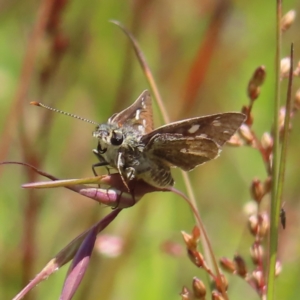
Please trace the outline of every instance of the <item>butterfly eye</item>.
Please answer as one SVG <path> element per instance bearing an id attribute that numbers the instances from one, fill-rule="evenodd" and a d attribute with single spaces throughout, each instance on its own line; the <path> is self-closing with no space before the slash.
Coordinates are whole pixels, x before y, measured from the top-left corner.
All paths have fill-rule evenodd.
<path id="1" fill-rule="evenodd" d="M 110 141 L 112 145 L 117 146 L 121 145 L 123 141 L 123 136 L 122 132 L 117 131 L 113 131 L 112 134 L 112 136 Z"/>

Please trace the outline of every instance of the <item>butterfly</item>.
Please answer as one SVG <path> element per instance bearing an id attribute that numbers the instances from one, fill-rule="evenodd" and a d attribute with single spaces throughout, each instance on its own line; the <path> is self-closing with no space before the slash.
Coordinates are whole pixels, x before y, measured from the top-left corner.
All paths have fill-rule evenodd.
<path id="1" fill-rule="evenodd" d="M 93 170 L 96 175 L 95 167 L 104 166 L 109 166 L 117 170 L 128 189 L 128 184 L 134 180 L 142 180 L 152 186 L 159 188 L 164 188 L 174 185 L 174 180 L 171 173 L 171 167 L 178 167 L 185 171 L 189 171 L 200 165 L 218 157 L 221 151 L 221 147 L 228 141 L 246 119 L 244 114 L 237 112 L 229 112 L 187 119 L 167 124 L 154 130 L 152 104 L 151 97 L 149 91 L 145 90 L 132 105 L 109 118 L 107 123 L 97 125 L 93 135 L 98 141 L 97 149 L 92 150 L 99 160 L 99 162 L 93 165 Z"/>

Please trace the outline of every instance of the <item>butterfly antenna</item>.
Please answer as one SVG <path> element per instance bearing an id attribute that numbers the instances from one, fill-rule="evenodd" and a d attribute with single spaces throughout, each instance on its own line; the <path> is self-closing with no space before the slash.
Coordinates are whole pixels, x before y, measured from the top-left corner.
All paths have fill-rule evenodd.
<path id="1" fill-rule="evenodd" d="M 51 111 L 55 112 L 68 116 L 78 119 L 82 121 L 96 125 L 100 125 L 99 124 L 95 122 L 85 118 L 81 117 L 77 115 L 65 112 L 61 110 L 56 109 L 51 107 L 38 102 L 32 101 L 34 102 L 30 102 L 31 105 L 33 105 L 37 106 L 42 107 Z"/>

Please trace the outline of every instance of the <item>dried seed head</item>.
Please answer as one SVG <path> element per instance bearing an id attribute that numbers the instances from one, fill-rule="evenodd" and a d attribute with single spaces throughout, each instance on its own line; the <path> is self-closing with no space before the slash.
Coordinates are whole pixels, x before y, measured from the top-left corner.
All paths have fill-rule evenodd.
<path id="1" fill-rule="evenodd" d="M 288 12 L 282 17 L 281 22 L 281 29 L 283 32 L 290 28 L 290 26 L 294 23 L 296 16 L 296 12 L 295 10 L 291 10 Z"/>
<path id="2" fill-rule="evenodd" d="M 254 72 L 248 84 L 247 94 L 251 101 L 253 101 L 257 99 L 260 93 L 260 87 L 263 83 L 265 79 L 266 74 L 264 66 L 259 66 Z"/>
<path id="3" fill-rule="evenodd" d="M 255 86 L 255 85 L 250 82 L 248 85 L 248 96 L 252 102 L 253 101 L 256 100 L 260 94 L 260 87 Z"/>
<path id="4" fill-rule="evenodd" d="M 224 270 L 230 273 L 235 273 L 237 269 L 236 267 L 236 263 L 233 261 L 225 257 L 222 257 L 220 260 L 220 264 L 223 270 Z"/>
<path id="5" fill-rule="evenodd" d="M 255 178 L 256 179 L 253 179 L 250 190 L 252 195 L 252 198 L 258 203 L 260 203 L 264 195 L 264 189 L 263 185 L 259 179 Z"/>
<path id="6" fill-rule="evenodd" d="M 252 144 L 254 137 L 253 139 L 253 135 L 250 129 L 246 124 L 242 124 L 240 128 L 240 131 L 239 131 L 241 135 L 248 144 Z"/>
<path id="7" fill-rule="evenodd" d="M 234 258 L 235 264 L 236 262 L 237 270 L 237 274 L 242 277 L 245 278 L 247 274 L 247 270 L 245 260 L 241 257 L 243 256 L 237 255 L 235 255 Z"/>
<path id="8" fill-rule="evenodd" d="M 251 81 L 257 86 L 262 86 L 262 85 L 264 82 L 266 75 L 266 73 L 265 66 L 261 65 L 263 66 L 260 66 L 256 69 L 254 73 Z"/>
<path id="9" fill-rule="evenodd" d="M 222 286 L 224 287 L 227 292 L 228 288 L 228 281 L 226 277 L 225 278 L 224 274 L 220 274 L 221 280 L 221 281 L 220 283 L 218 276 L 216 279 L 215 283 L 216 289 L 220 292 L 222 292 L 223 288 L 222 290 Z"/>
<path id="10" fill-rule="evenodd" d="M 264 289 L 265 284 L 264 281 L 263 272 L 259 270 L 256 270 L 252 272 L 252 275 L 255 281 L 256 285 L 260 291 Z"/>
<path id="11" fill-rule="evenodd" d="M 252 201 L 253 200 L 246 202 L 243 208 L 243 212 L 248 216 L 250 216 L 256 214 L 257 214 L 258 209 L 257 204 L 254 200 Z"/>
<path id="12" fill-rule="evenodd" d="M 249 229 L 252 235 L 256 236 L 258 231 L 258 217 L 256 214 L 254 215 L 249 216 L 248 221 L 248 223 Z"/>
<path id="13" fill-rule="evenodd" d="M 264 252 L 262 245 L 257 243 L 255 243 L 251 246 L 250 251 L 250 255 L 254 264 L 257 265 L 261 262 L 263 258 Z"/>
<path id="14" fill-rule="evenodd" d="M 193 289 L 194 297 L 197 299 L 205 299 L 206 292 L 206 288 L 204 284 L 201 280 L 194 276 L 192 285 Z"/>
<path id="15" fill-rule="evenodd" d="M 224 300 L 224 297 L 217 291 L 212 291 L 212 298 L 210 299 L 215 300 Z"/>
<path id="16" fill-rule="evenodd" d="M 193 296 L 191 292 L 190 292 L 188 288 L 184 287 L 183 286 L 181 293 L 180 292 L 181 298 L 183 300 L 193 300 Z"/>
<path id="17" fill-rule="evenodd" d="M 291 66 L 291 61 L 290 57 L 286 57 L 281 60 L 280 67 L 280 73 L 282 78 L 285 77 L 287 77 L 289 73 Z"/>
<path id="18" fill-rule="evenodd" d="M 256 237 L 260 238 L 264 238 L 266 235 L 269 229 L 269 221 L 268 214 L 266 213 L 262 213 L 258 215 L 253 215 L 249 217 L 248 222 L 249 228 L 251 233 Z"/>
<path id="19" fill-rule="evenodd" d="M 181 233 L 183 237 L 183 238 L 188 250 L 195 251 L 197 248 L 197 240 L 191 235 L 183 231 L 181 231 Z"/>
<path id="20" fill-rule="evenodd" d="M 269 218 L 267 213 L 260 213 L 258 217 L 259 222 L 258 231 L 258 236 L 261 238 L 265 237 L 268 232 L 269 228 Z"/>
<path id="21" fill-rule="evenodd" d="M 267 150 L 271 151 L 273 147 L 273 139 L 270 133 L 268 132 L 264 132 L 266 133 L 263 133 L 261 140 L 262 147 L 266 150 Z"/>
<path id="22" fill-rule="evenodd" d="M 279 276 L 282 270 L 282 266 L 281 262 L 277 260 L 276 262 L 275 269 L 275 276 Z"/>
<path id="23" fill-rule="evenodd" d="M 192 262 L 194 264 L 198 267 L 207 268 L 207 266 L 204 259 L 203 255 L 200 252 L 191 250 L 188 249 L 188 256 Z"/>

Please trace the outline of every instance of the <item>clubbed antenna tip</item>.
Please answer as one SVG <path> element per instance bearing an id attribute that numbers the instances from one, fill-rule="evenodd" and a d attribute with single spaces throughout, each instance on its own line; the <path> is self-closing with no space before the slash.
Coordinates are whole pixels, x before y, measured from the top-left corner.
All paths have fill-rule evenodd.
<path id="1" fill-rule="evenodd" d="M 30 102 L 30 105 L 40 106 L 40 103 L 35 101 L 31 101 L 33 102 Z"/>

